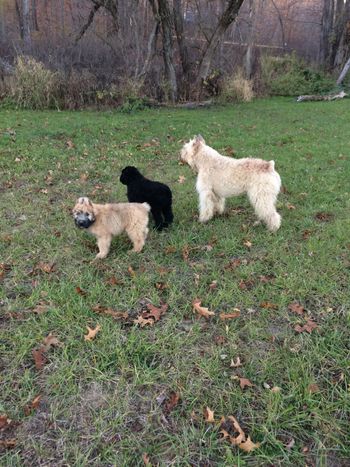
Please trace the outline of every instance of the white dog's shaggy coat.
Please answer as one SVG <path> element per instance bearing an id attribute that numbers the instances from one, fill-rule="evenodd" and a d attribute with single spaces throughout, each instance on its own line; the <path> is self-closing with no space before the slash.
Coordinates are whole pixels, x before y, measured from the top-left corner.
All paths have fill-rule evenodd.
<path id="1" fill-rule="evenodd" d="M 277 213 L 275 205 L 281 185 L 281 178 L 274 168 L 274 161 L 267 161 L 260 159 L 252 158 L 234 159 L 220 155 L 217 151 L 206 145 L 204 139 L 199 135 L 183 146 L 180 157 L 181 161 L 186 163 L 198 174 L 196 187 L 199 197 L 200 222 L 205 222 L 211 219 L 215 213 L 222 214 L 225 206 L 225 198 L 246 193 L 253 208 L 259 220 L 264 222 L 269 230 L 277 231 L 281 223 L 281 216 Z"/>

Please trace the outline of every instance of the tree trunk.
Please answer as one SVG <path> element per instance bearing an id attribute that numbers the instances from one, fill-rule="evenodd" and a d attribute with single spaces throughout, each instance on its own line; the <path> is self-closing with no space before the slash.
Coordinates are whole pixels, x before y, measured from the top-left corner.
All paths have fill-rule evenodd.
<path id="1" fill-rule="evenodd" d="M 30 50 L 31 44 L 30 23 L 30 11 L 29 0 L 22 0 L 22 17 L 23 37 L 24 47 L 27 52 Z"/>
<path id="2" fill-rule="evenodd" d="M 236 19 L 240 8 L 244 0 L 229 0 L 226 8 L 221 16 L 215 29 L 203 53 L 199 66 L 197 78 L 197 83 L 203 83 L 207 77 L 209 73 L 212 60 L 216 49 L 223 35 L 232 22 Z"/>
<path id="3" fill-rule="evenodd" d="M 188 99 L 189 95 L 190 73 L 190 68 L 189 56 L 187 46 L 185 40 L 184 33 L 183 16 L 183 12 L 181 6 L 181 0 L 173 0 L 173 4 L 174 20 L 175 28 L 181 61 L 183 76 L 183 93 L 185 98 Z"/>
<path id="4" fill-rule="evenodd" d="M 350 68 L 350 58 L 349 58 L 344 67 L 338 78 L 336 83 L 337 85 L 341 85 L 344 80 L 346 75 L 348 72 Z"/>
<path id="5" fill-rule="evenodd" d="M 172 19 L 170 9 L 167 0 L 158 0 L 158 12 L 162 28 L 163 44 L 163 56 L 165 68 L 165 75 L 170 87 L 170 98 L 173 103 L 177 100 L 177 83 L 175 69 L 173 63 L 173 52 L 172 29 Z"/>
<path id="6" fill-rule="evenodd" d="M 37 16 L 37 0 L 32 0 L 32 20 L 33 30 L 35 31 L 39 31 L 38 21 Z"/>
<path id="7" fill-rule="evenodd" d="M 156 50 L 157 37 L 158 35 L 160 25 L 159 21 L 156 21 L 151 32 L 148 42 L 147 49 L 147 53 L 145 61 L 142 69 L 137 78 L 141 78 L 146 75 L 146 74 L 149 70 L 151 62 Z"/>

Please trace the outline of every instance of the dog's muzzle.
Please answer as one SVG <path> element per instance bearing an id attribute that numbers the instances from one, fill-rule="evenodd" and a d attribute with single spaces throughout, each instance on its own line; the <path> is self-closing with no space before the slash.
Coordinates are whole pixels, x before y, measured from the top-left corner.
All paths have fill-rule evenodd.
<path id="1" fill-rule="evenodd" d="M 88 228 L 95 222 L 95 218 L 88 214 L 83 214 L 85 213 L 81 214 L 74 215 L 74 220 L 77 227 L 82 228 Z"/>

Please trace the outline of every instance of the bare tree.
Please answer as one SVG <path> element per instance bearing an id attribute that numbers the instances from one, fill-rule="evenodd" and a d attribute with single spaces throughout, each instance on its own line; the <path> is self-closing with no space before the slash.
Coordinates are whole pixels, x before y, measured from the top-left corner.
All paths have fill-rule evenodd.
<path id="1" fill-rule="evenodd" d="M 23 38 L 24 46 L 27 52 L 28 51 L 29 51 L 31 46 L 31 42 L 30 21 L 30 5 L 29 0 L 22 0 L 22 18 Z"/>

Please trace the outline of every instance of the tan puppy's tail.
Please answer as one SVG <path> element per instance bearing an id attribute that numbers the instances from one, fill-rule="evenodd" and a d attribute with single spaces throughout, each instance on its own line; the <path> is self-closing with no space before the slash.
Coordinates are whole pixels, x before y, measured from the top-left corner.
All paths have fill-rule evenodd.
<path id="1" fill-rule="evenodd" d="M 151 208 L 149 204 L 145 202 L 141 204 L 146 208 L 146 209 L 148 212 L 152 209 Z"/>

